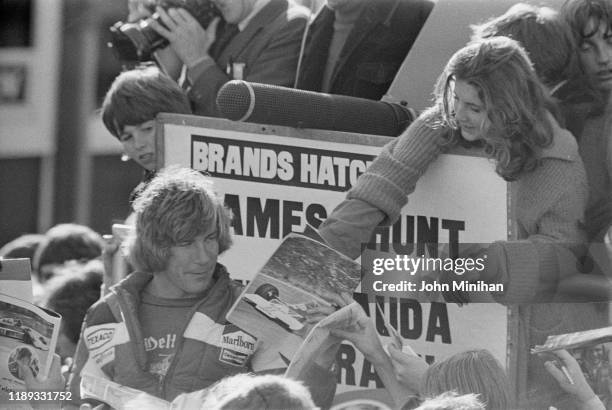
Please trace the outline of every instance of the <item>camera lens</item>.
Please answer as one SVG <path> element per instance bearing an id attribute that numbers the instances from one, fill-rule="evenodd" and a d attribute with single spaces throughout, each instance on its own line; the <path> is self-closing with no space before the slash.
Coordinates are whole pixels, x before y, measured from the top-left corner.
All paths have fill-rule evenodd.
<path id="1" fill-rule="evenodd" d="M 111 34 L 111 40 L 108 45 L 112 48 L 119 59 L 125 61 L 149 61 L 153 52 L 166 46 L 168 42 L 165 38 L 161 36 L 151 28 L 150 24 L 153 19 L 163 25 L 158 14 L 154 14 L 152 17 L 135 23 L 128 23 L 118 22 L 110 28 Z"/>

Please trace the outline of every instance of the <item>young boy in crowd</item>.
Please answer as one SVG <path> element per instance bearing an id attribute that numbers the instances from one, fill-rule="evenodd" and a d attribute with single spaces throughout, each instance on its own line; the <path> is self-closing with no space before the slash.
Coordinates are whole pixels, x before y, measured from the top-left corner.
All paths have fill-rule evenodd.
<path id="1" fill-rule="evenodd" d="M 157 164 L 157 153 L 155 149 L 156 132 L 155 118 L 158 113 L 163 112 L 181 114 L 192 114 L 188 98 L 184 91 L 169 77 L 153 66 L 149 66 L 123 72 L 116 78 L 105 96 L 101 110 L 103 123 L 110 133 L 118 139 L 123 148 L 125 156 L 135 161 L 144 169 L 143 181 L 132 193 L 130 200 L 132 202 L 138 194 L 154 176 Z"/>

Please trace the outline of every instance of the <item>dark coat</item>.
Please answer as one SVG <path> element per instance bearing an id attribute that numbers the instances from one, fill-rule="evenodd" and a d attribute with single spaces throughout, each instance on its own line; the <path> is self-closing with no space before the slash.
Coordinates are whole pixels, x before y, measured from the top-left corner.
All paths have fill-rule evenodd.
<path id="1" fill-rule="evenodd" d="M 377 0 L 367 1 L 346 41 L 332 76 L 330 93 L 378 100 L 386 93 L 402 63 L 424 24 L 433 6 L 430 0 Z M 324 72 L 333 33 L 335 14 L 330 8 L 324 5 L 309 26 L 298 77 L 295 88 L 320 92 Z"/>
<path id="2" fill-rule="evenodd" d="M 216 58 L 216 64 L 211 64 L 197 78 L 189 89 L 188 94 L 193 106 L 194 114 L 216 117 L 220 115 L 216 102 L 217 93 L 222 86 L 233 78 L 226 73 L 226 67 L 231 62 L 244 64 L 244 70 L 243 79 L 247 81 L 290 87 L 295 79 L 301 40 L 308 17 L 308 9 L 287 0 L 272 0 L 261 9 L 246 26 L 244 30 L 235 36 Z"/>

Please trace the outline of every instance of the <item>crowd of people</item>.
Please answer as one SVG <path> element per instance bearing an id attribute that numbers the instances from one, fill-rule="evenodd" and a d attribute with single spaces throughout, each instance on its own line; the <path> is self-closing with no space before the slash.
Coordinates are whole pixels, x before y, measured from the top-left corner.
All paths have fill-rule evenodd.
<path id="1" fill-rule="evenodd" d="M 26 366 L 19 367 L 28 391 L 71 391 L 73 401 L 47 404 L 67 407 L 100 404 L 82 393 L 82 374 L 92 374 L 143 392 L 124 408 L 152 408 L 150 397 L 162 398 L 180 408 L 225 409 L 300 409 L 331 408 L 336 390 L 337 370 L 334 356 L 322 355 L 299 382 L 277 375 L 252 375 L 251 359 L 257 352 L 257 343 L 227 361 L 223 334 L 238 334 L 246 340 L 253 337 L 225 319 L 228 311 L 244 288 L 217 259 L 232 246 L 232 215 L 214 189 L 211 179 L 193 170 L 172 166 L 159 171 L 155 119 L 158 112 L 219 116 L 215 94 L 229 80 L 238 79 L 376 100 L 382 98 L 435 4 L 428 0 L 327 0 L 316 14 L 288 0 L 214 0 L 221 14 L 205 28 L 184 8 L 161 8 L 155 1 L 129 0 L 129 21 L 136 21 L 157 13 L 150 26 L 170 44 L 154 54 L 156 64 L 125 71 L 114 80 L 101 107 L 102 121 L 129 157 L 143 168 L 143 179 L 131 195 L 132 214 L 125 221 L 134 228 L 124 245 L 132 271 L 119 283 L 109 283 L 109 258 L 114 257 L 120 244 L 78 224 L 59 224 L 43 234 L 24 235 L 0 248 L 0 258 L 31 258 L 34 302 L 63 315 L 56 355 L 47 380 L 40 379 Z M 329 330 L 336 339 L 350 341 L 375 368 L 397 409 L 476 409 L 557 408 L 604 409 L 612 406 L 612 380 L 607 348 L 585 350 L 580 358 L 562 349 L 543 359 L 530 359 L 528 350 L 553 331 L 565 333 L 608 325 L 608 301 L 612 293 L 606 274 L 612 272 L 612 153 L 610 93 L 612 84 L 612 0 L 565 0 L 560 10 L 517 3 L 504 14 L 472 27 L 472 39 L 449 59 L 433 89 L 434 103 L 385 147 L 317 231 L 330 247 L 355 259 L 378 226 L 393 225 L 424 172 L 440 155 L 458 146 L 483 153 L 494 163 L 497 175 L 516 186 L 513 205 L 518 229 L 516 239 L 485 244 L 470 253 L 488 259 L 485 271 L 467 273 L 470 280 L 504 284 L 506 291 L 495 296 L 499 303 L 521 306 L 520 352 L 517 359 L 526 370 L 529 391 L 518 401 L 505 367 L 488 350 L 465 350 L 431 364 L 404 349 L 402 340 L 383 347 L 373 321 L 358 303 L 344 302 L 352 320 Z M 605 303 L 554 304 L 580 287 L 582 296 Z M 447 302 L 468 303 L 469 296 L 458 291 L 443 294 Z M 111 330 L 114 336 L 101 346 L 97 334 Z"/>

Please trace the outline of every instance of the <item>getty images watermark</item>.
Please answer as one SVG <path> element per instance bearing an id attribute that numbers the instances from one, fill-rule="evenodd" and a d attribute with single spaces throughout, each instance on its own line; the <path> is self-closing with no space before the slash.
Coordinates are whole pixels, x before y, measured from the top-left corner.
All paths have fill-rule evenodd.
<path id="1" fill-rule="evenodd" d="M 486 255 L 474 258 L 466 257 L 467 258 L 413 257 L 406 255 L 396 255 L 392 257 L 378 258 L 371 259 L 371 274 L 375 277 L 372 281 L 371 288 L 374 292 L 448 292 L 452 291 L 475 292 L 504 292 L 504 285 L 500 283 L 488 283 L 482 280 L 475 280 L 486 268 Z M 448 273 L 453 274 L 452 280 L 440 280 L 443 275 L 445 279 L 449 279 Z"/>

